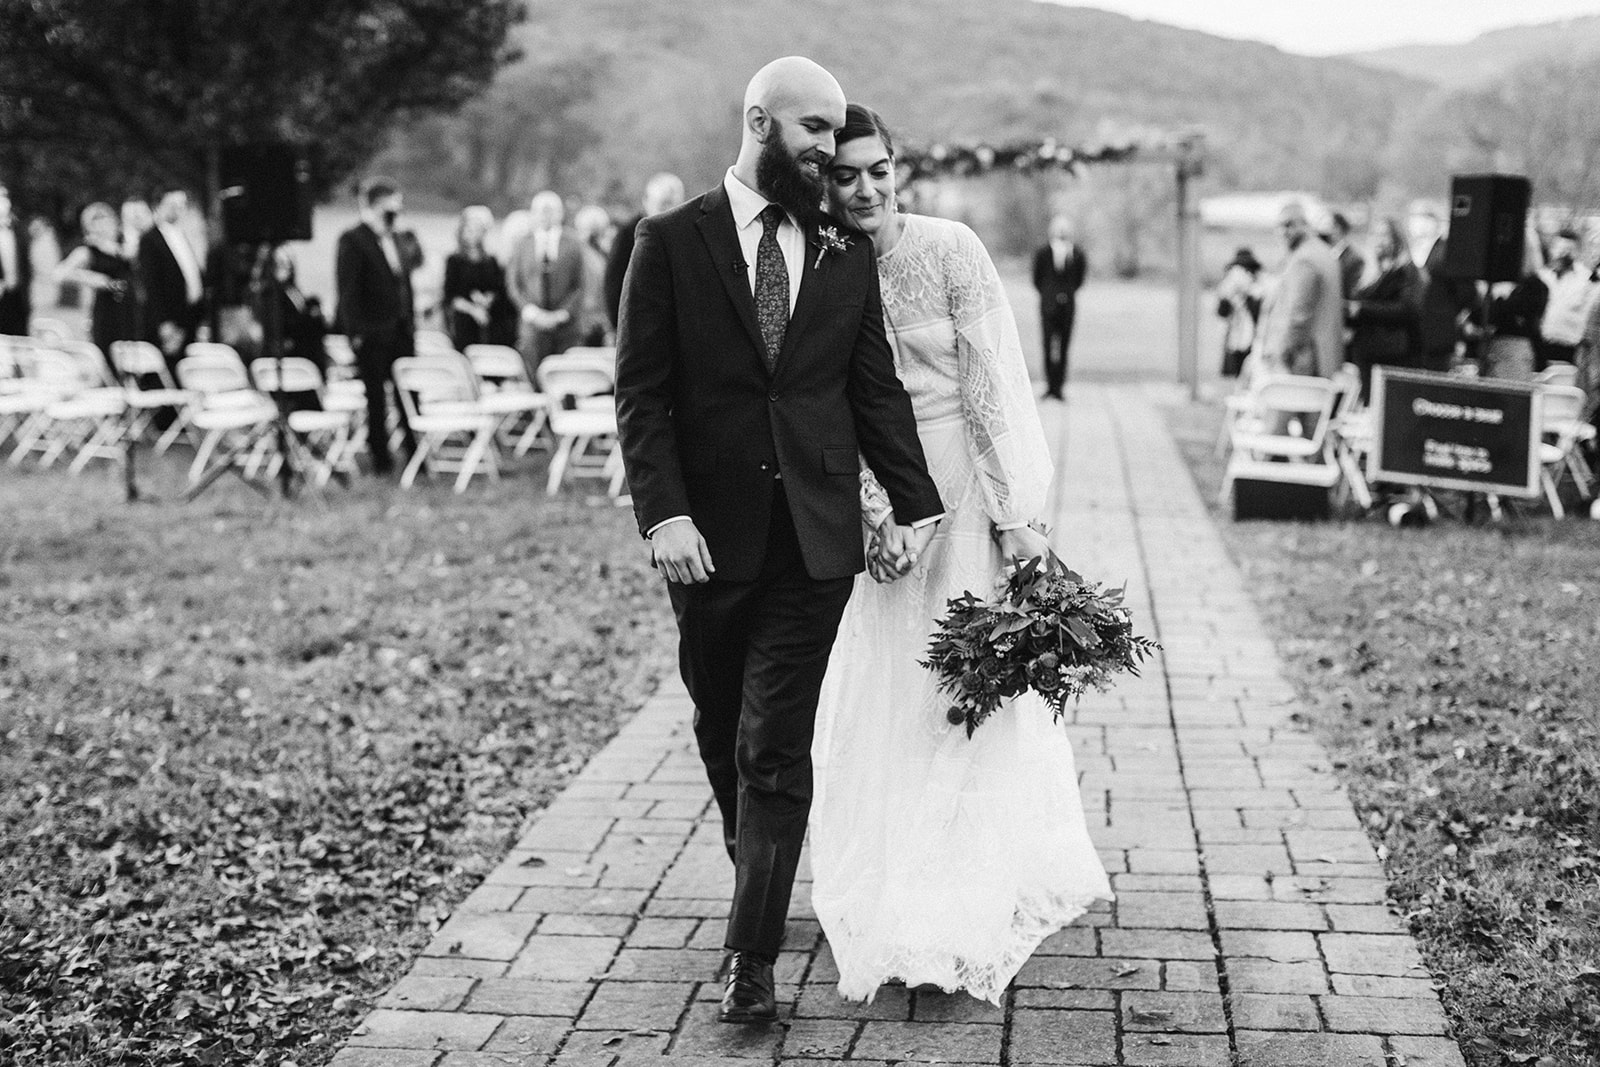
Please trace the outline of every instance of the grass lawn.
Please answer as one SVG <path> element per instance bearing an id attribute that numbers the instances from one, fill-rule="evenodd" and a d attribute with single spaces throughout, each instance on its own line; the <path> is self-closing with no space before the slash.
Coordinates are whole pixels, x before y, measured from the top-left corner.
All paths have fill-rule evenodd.
<path id="1" fill-rule="evenodd" d="M 328 492 L 325 503 L 268 501 L 229 479 L 193 505 L 173 502 L 180 474 L 161 464 L 140 476 L 164 503 L 124 505 L 116 474 L 0 471 L 0 1062 L 35 1064 L 325 1064 L 351 1027 L 535 813 L 636 708 L 671 661 L 671 615 L 627 510 L 586 501 L 580 489 L 551 502 L 530 472 L 454 497 L 445 486 L 403 491 L 372 481 Z"/>
<path id="2" fill-rule="evenodd" d="M 1321 523 L 1236 523 L 1222 513 L 1218 523 L 1284 653 L 1311 726 L 1329 748 L 1387 867 L 1393 899 L 1417 936 L 1470 1064 L 1480 1066 L 1590 1067 L 1600 1061 L 1600 523 L 1526 516 L 1492 526 L 1443 521 L 1422 529 L 1397 529 L 1373 518 Z M 1170 409 L 1168 417 L 1207 500 L 1215 500 L 1222 465 L 1211 452 L 1221 414 L 1215 406 Z"/>

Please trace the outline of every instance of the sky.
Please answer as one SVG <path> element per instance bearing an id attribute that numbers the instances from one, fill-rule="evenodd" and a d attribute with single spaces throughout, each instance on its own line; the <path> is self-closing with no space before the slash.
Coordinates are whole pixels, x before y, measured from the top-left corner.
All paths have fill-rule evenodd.
<path id="1" fill-rule="evenodd" d="M 1266 41 L 1288 51 L 1314 55 L 1361 51 L 1413 43 L 1462 43 L 1489 29 L 1559 20 L 1584 15 L 1600 15 L 1600 0 L 1100 0 L 1070 5 L 1092 7 L 1199 30 L 1222 36 Z"/>

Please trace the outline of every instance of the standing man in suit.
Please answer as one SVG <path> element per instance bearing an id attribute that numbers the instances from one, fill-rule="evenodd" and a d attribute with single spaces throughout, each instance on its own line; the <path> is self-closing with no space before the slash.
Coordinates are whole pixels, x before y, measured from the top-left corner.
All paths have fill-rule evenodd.
<path id="1" fill-rule="evenodd" d="M 530 230 L 513 251 L 507 273 L 507 290 L 520 313 L 519 347 L 531 380 L 538 364 L 547 355 L 563 352 L 577 342 L 578 317 L 584 294 L 584 271 L 579 239 L 573 231 L 563 228 L 564 206 L 559 194 L 548 190 L 538 193 L 530 203 Z"/>
<path id="2" fill-rule="evenodd" d="M 31 292 L 32 278 L 29 243 L 23 230 L 17 223 L 8 188 L 0 183 L 0 335 L 27 336 L 31 309 Z"/>
<path id="3" fill-rule="evenodd" d="M 1068 357 L 1075 316 L 1076 293 L 1084 281 L 1087 268 L 1086 257 L 1076 241 L 1071 220 L 1064 215 L 1055 215 L 1049 224 L 1048 243 L 1036 253 L 1033 266 L 1033 284 L 1039 294 L 1046 382 L 1046 397 L 1061 399 L 1068 368 Z"/>
<path id="4" fill-rule="evenodd" d="M 394 468 L 388 445 L 388 392 L 394 360 L 414 354 L 413 296 L 410 273 L 395 226 L 404 203 L 398 187 L 388 178 L 373 178 L 365 182 L 359 195 L 360 222 L 339 236 L 336 254 L 337 316 L 344 333 L 348 336 L 366 392 L 368 417 L 367 442 L 375 474 L 388 475 Z M 414 450 L 412 434 L 401 406 L 399 411 L 407 449 Z"/>
<path id="5" fill-rule="evenodd" d="M 205 286 L 201 254 L 196 250 L 182 227 L 189 213 L 189 198 L 184 190 L 169 190 L 159 200 L 155 215 L 155 225 L 140 238 L 137 271 L 144 295 L 143 315 L 145 339 L 157 345 L 164 354 L 170 367 L 175 367 L 195 335 L 203 317 Z"/>
<path id="6" fill-rule="evenodd" d="M 1350 300 L 1359 287 L 1366 264 L 1365 258 L 1353 245 L 1351 239 L 1352 227 L 1347 217 L 1341 213 L 1336 212 L 1331 215 L 1332 230 L 1330 244 L 1340 270 L 1343 300 Z"/>
<path id="7" fill-rule="evenodd" d="M 1331 249 L 1311 232 L 1303 206 L 1291 202 L 1280 212 L 1279 225 L 1289 252 L 1279 285 L 1264 307 L 1261 331 L 1261 357 L 1265 365 L 1290 374 L 1331 378 L 1344 361 L 1344 305 L 1339 267 Z"/>
<path id="8" fill-rule="evenodd" d="M 894 372 L 870 241 L 842 237 L 817 208 L 847 102 L 834 77 L 809 59 L 788 56 L 761 68 L 746 90 L 739 157 L 718 186 L 687 204 L 639 223 L 621 307 L 617 402 L 622 448 L 639 527 L 665 580 L 679 625 L 681 670 L 695 705 L 694 731 L 720 813 L 736 880 L 724 947 L 733 952 L 719 1018 L 729 1023 L 770 1022 L 777 1016 L 772 969 L 780 944 L 812 798 L 811 741 L 821 682 L 855 575 L 864 569 L 858 454 L 875 470 L 895 509 L 882 530 L 904 573 L 926 546 L 943 508 L 922 453 L 909 397 Z"/>
<path id="9" fill-rule="evenodd" d="M 633 250 L 637 225 L 643 218 L 663 212 L 683 202 L 685 195 L 683 181 L 672 173 L 662 172 L 651 177 L 645 187 L 642 213 L 634 216 L 621 225 L 616 232 L 609 254 L 604 277 L 604 295 L 607 314 L 614 330 L 620 325 L 619 313 L 626 270 Z"/>

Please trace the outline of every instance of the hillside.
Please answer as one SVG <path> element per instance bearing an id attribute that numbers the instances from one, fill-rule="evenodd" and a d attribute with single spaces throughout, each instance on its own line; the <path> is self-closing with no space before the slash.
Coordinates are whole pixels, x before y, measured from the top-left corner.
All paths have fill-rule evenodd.
<path id="1" fill-rule="evenodd" d="M 1460 45 L 1410 45 L 1351 55 L 1345 58 L 1389 72 L 1397 73 L 1450 89 L 1476 87 L 1498 80 L 1517 67 L 1545 60 L 1578 60 L 1600 55 L 1600 15 L 1491 31 Z"/>
<path id="2" fill-rule="evenodd" d="M 441 194 L 516 199 L 544 182 L 603 195 L 636 189 L 644 176 L 663 167 L 677 170 L 695 187 L 712 182 L 736 150 L 738 102 L 748 75 L 772 57 L 797 52 L 813 56 L 836 73 L 851 97 L 878 107 L 906 140 L 925 142 L 949 138 L 990 140 L 1049 135 L 1072 141 L 1114 139 L 1130 131 L 1201 126 L 1209 133 L 1213 176 L 1231 187 L 1261 188 L 1346 186 L 1365 182 L 1390 135 L 1399 103 L 1424 89 L 1401 74 L 1378 73 L 1347 60 L 1312 58 L 1096 10 L 1017 0 L 885 0 L 869 5 L 833 0 L 589 0 L 583 3 L 531 0 L 529 21 L 517 30 L 525 56 L 503 72 L 489 102 L 461 117 L 409 132 L 387 159 L 397 169 L 413 168 Z M 515 148 L 495 151 L 495 139 L 517 141 Z M 440 180 L 465 184 L 459 189 L 437 188 Z M 525 112 L 519 126 L 505 116 Z"/>

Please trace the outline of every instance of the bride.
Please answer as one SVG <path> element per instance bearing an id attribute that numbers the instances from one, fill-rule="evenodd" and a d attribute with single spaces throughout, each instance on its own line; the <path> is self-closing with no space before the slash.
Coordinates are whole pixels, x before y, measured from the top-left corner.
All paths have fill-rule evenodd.
<path id="1" fill-rule="evenodd" d="M 949 510 L 937 534 L 905 577 L 886 585 L 859 578 L 831 656 L 812 748 L 818 783 L 810 821 L 814 905 L 840 970 L 839 993 L 852 1000 L 870 999 L 884 981 L 932 985 L 995 1002 L 1040 942 L 1112 892 L 1086 830 L 1070 743 L 1041 700 L 1030 694 L 1007 703 L 969 739 L 964 727 L 950 725 L 932 673 L 918 664 L 947 601 L 967 590 L 986 596 L 1001 575 L 1004 561 L 1041 555 L 1048 542 L 1027 524 L 1041 517 L 1053 473 L 1015 325 L 996 269 L 973 231 L 958 222 L 896 212 L 893 139 L 876 112 L 850 104 L 827 179 L 829 208 L 837 219 L 869 235 L 877 251 L 885 319 L 900 376 L 911 395 L 928 464 Z M 891 510 L 869 471 L 863 471 L 863 504 L 869 526 L 878 527 Z M 872 576 L 889 578 L 907 558 L 876 537 Z"/>

